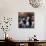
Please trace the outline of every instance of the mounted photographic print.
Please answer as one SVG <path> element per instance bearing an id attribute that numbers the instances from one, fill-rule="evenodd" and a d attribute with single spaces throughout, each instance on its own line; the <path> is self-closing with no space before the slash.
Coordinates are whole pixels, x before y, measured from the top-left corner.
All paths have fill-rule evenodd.
<path id="1" fill-rule="evenodd" d="M 18 28 L 34 28 L 34 12 L 18 12 Z"/>

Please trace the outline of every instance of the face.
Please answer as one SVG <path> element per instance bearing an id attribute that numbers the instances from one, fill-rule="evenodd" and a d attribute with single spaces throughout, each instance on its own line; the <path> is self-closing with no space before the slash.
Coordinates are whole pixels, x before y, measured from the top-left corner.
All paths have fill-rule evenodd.
<path id="1" fill-rule="evenodd" d="M 43 0 L 29 0 L 29 1 L 32 6 L 32 7 L 37 8 L 40 6 Z"/>
<path id="2" fill-rule="evenodd" d="M 29 20 L 30 17 L 28 15 L 27 19 Z"/>

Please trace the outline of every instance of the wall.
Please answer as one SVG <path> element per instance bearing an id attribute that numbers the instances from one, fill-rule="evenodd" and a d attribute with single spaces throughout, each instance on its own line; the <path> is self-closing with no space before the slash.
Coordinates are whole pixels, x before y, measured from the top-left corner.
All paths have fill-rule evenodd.
<path id="1" fill-rule="evenodd" d="M 46 8 L 44 7 L 37 8 L 36 9 L 30 6 L 29 1 L 28 0 L 20 0 L 18 1 L 18 0 L 0 0 L 0 19 L 1 17 L 6 16 L 6 17 L 12 17 L 13 19 L 12 25 L 10 31 L 8 31 L 9 34 L 12 35 L 11 37 L 14 37 L 14 39 L 17 39 L 17 40 L 26 40 L 29 39 L 29 37 L 31 37 L 35 34 L 37 35 L 37 37 L 39 40 L 44 40 L 45 39 L 45 35 L 46 33 L 45 33 L 45 28 L 44 27 L 45 27 L 45 15 L 46 15 L 45 11 L 46 12 Z M 29 12 L 34 12 L 35 13 L 35 28 L 34 29 L 20 29 L 18 28 L 18 12 L 28 12 L 29 11 Z M 3 31 L 0 31 L 0 34 L 1 36 L 0 36 L 0 39 L 4 39 L 4 37 L 2 37 L 2 33 L 4 34 Z M 45 33 L 45 34 L 44 33 Z"/>

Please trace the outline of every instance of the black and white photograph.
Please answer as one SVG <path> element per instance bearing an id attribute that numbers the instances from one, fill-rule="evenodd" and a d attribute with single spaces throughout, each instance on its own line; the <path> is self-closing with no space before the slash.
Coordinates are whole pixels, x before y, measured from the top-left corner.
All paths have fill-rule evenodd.
<path id="1" fill-rule="evenodd" d="M 34 28 L 34 12 L 18 12 L 18 27 L 21 28 Z"/>

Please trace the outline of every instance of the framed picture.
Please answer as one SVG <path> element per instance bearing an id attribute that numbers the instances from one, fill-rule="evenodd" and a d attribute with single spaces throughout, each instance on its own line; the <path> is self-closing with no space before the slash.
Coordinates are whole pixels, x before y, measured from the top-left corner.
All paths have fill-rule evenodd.
<path id="1" fill-rule="evenodd" d="M 18 28 L 34 28 L 34 20 L 35 16 L 34 18 L 34 12 L 18 12 Z"/>

